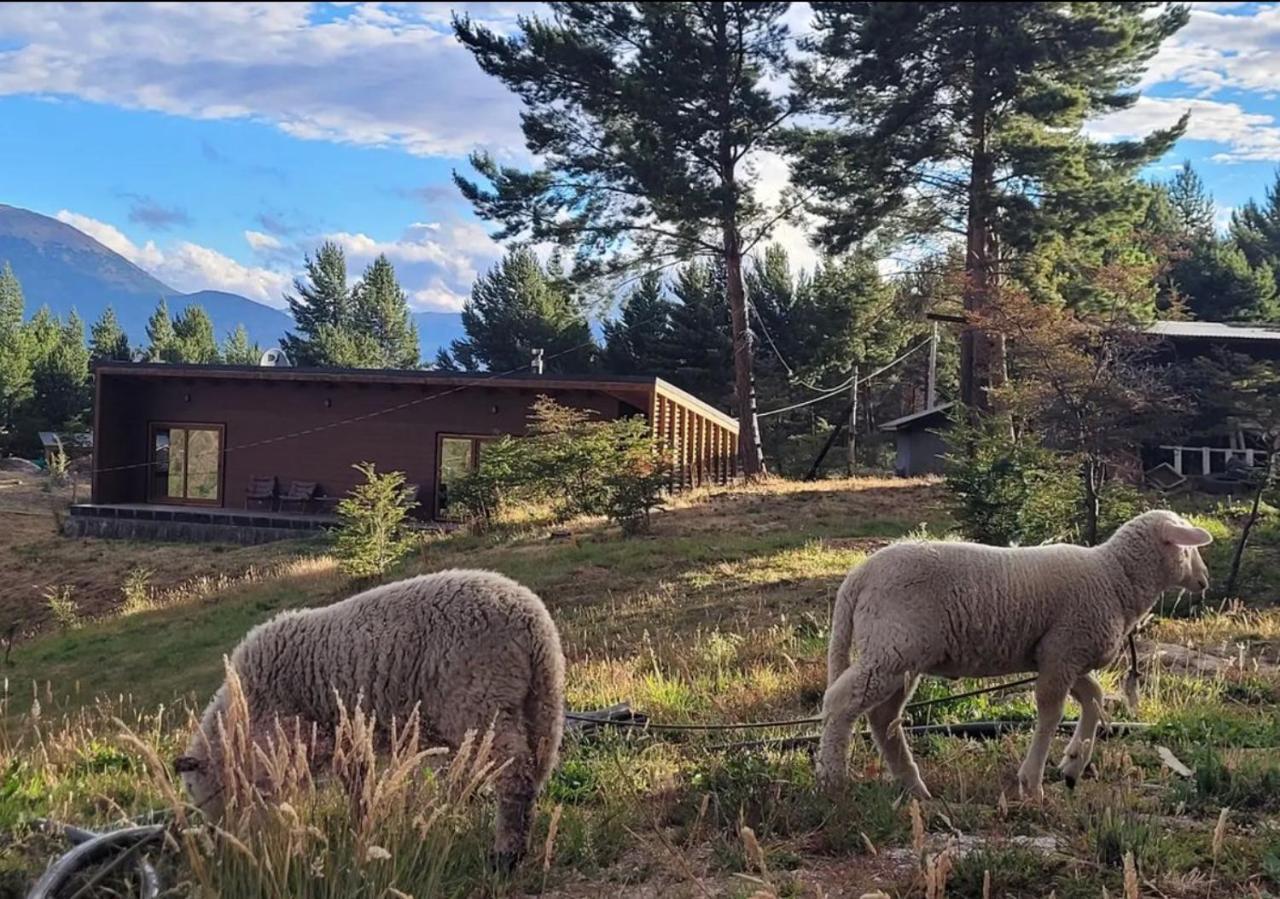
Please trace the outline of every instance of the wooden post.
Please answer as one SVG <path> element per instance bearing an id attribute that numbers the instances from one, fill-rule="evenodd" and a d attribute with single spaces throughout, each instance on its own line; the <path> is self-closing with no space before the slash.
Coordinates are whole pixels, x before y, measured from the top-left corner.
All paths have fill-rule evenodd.
<path id="1" fill-rule="evenodd" d="M 934 408 L 936 402 L 936 373 L 939 332 L 939 323 L 935 320 L 932 326 L 927 382 L 926 399 L 926 410 Z"/>
<path id="2" fill-rule="evenodd" d="M 859 368 L 855 364 L 851 389 L 850 410 L 848 428 L 849 432 L 848 439 L 847 474 L 852 478 L 855 468 L 856 434 L 858 404 Z"/>

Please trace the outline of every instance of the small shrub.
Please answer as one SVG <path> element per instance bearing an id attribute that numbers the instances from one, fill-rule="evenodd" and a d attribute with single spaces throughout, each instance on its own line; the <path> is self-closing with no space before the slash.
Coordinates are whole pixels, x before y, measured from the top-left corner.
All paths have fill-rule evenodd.
<path id="1" fill-rule="evenodd" d="M 153 574 L 152 570 L 139 566 L 131 569 L 126 575 L 122 585 L 122 591 L 124 599 L 119 612 L 123 615 L 130 615 L 145 611 L 151 607 L 151 601 L 150 580 Z"/>
<path id="2" fill-rule="evenodd" d="M 343 569 L 354 576 L 363 577 L 382 575 L 411 549 L 413 540 L 407 531 L 405 520 L 417 504 L 402 472 L 378 473 L 373 463 L 364 462 L 352 466 L 365 477 L 365 483 L 357 486 L 336 507 L 341 522 L 335 538 L 335 552 Z"/>
<path id="3" fill-rule="evenodd" d="M 463 518 L 484 529 L 492 527 L 505 507 L 517 499 L 519 494 L 527 486 L 528 472 L 524 459 L 525 447 L 511 437 L 503 437 L 484 446 L 476 469 L 455 485 L 450 498 L 450 510 L 456 508 Z"/>
<path id="4" fill-rule="evenodd" d="M 70 468 L 70 459 L 64 451 L 59 449 L 48 457 L 48 480 L 45 485 L 46 490 L 63 487 L 68 483 Z"/>
<path id="5" fill-rule="evenodd" d="M 953 427 L 951 443 L 957 449 L 945 459 L 945 481 L 952 498 L 953 511 L 968 538 L 993 545 L 1032 545 L 1053 540 L 1070 539 L 1076 535 L 1075 519 L 1081 503 L 1080 479 L 1068 462 L 1027 435 L 1016 441 L 993 419 L 974 425 L 958 422 Z"/>
<path id="6" fill-rule="evenodd" d="M 57 625 L 64 630 L 73 630 L 82 627 L 82 622 L 77 605 L 72 595 L 72 588 L 68 586 L 50 587 L 45 594 L 45 601 Z"/>

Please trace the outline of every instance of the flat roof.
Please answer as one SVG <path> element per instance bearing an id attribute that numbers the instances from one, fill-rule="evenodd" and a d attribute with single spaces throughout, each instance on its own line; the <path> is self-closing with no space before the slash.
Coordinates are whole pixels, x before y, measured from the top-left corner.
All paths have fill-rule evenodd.
<path id="1" fill-rule="evenodd" d="M 1174 338 L 1217 340 L 1260 341 L 1280 341 L 1280 328 L 1263 325 L 1238 325 L 1219 322 L 1179 321 L 1158 321 L 1146 329 L 1148 334 Z"/>
<path id="2" fill-rule="evenodd" d="M 653 375 L 533 374 L 529 373 L 501 374 L 418 370 L 414 369 L 366 369 L 327 367 L 310 367 L 103 361 L 94 364 L 93 370 L 97 375 L 156 378 L 210 378 L 255 381 L 271 380 L 323 383 L 400 384 L 448 387 L 474 387 L 530 389 L 564 389 L 660 392 L 698 411 L 734 432 L 738 433 L 738 423 L 734 418 L 678 387 Z"/>

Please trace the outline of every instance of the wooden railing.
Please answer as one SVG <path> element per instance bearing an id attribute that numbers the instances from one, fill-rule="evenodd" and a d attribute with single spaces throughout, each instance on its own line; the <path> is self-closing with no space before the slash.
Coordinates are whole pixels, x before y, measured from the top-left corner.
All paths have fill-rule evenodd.
<path id="1" fill-rule="evenodd" d="M 1179 475 L 1184 474 L 1184 459 L 1187 455 L 1200 457 L 1200 474 L 1209 474 L 1215 470 L 1213 463 L 1216 456 L 1222 456 L 1222 464 L 1217 470 L 1224 470 L 1233 458 L 1241 458 L 1248 467 L 1264 466 L 1268 463 L 1269 455 L 1266 451 L 1250 449 L 1241 449 L 1200 446 L 1162 445 L 1158 449 L 1172 451 L 1172 466 Z"/>

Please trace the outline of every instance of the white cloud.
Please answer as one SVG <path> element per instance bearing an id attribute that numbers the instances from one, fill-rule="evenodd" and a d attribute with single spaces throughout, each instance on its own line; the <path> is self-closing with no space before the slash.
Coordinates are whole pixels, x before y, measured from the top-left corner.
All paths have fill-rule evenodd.
<path id="1" fill-rule="evenodd" d="M 760 152 L 749 161 L 754 174 L 752 181 L 758 199 L 769 208 L 776 208 L 786 190 L 790 185 L 790 167 L 786 160 L 778 154 L 770 152 Z M 817 264 L 819 256 L 807 237 L 804 227 L 788 222 L 782 222 L 775 225 L 769 238 L 756 248 L 759 253 L 770 243 L 778 243 L 787 251 L 793 271 L 802 268 L 812 270 Z"/>
<path id="2" fill-rule="evenodd" d="M 1198 89 L 1202 96 L 1209 96 L 1228 88 L 1264 92 L 1280 89 L 1280 5 L 1264 4 L 1236 15 L 1245 3 L 1200 3 L 1193 5 L 1188 24 L 1161 47 L 1144 79 L 1144 85 L 1178 81 Z"/>
<path id="3" fill-rule="evenodd" d="M 1171 125 L 1185 112 L 1191 112 L 1186 138 L 1223 144 L 1228 149 L 1211 157 L 1218 162 L 1228 162 L 1280 160 L 1280 126 L 1272 114 L 1247 112 L 1237 103 L 1196 98 L 1182 99 L 1141 96 L 1133 107 L 1098 119 L 1090 123 L 1087 130 L 1092 136 L 1104 140 L 1134 138 L 1147 134 L 1154 129 Z"/>
<path id="4" fill-rule="evenodd" d="M 377 146 L 397 146 L 419 155 L 460 156 L 481 144 L 501 152 L 524 154 L 518 128 L 518 101 L 498 82 L 484 73 L 448 29 L 448 9 L 436 4 L 382 4 L 334 5 L 265 3 L 135 4 L 14 4 L 0 4 L 0 35 L 17 48 L 0 52 L 0 94 L 71 96 L 91 101 L 203 119 L 248 118 L 265 121 L 296 137 Z M 511 25 L 515 4 L 477 4 L 471 13 L 501 28 Z"/>
<path id="5" fill-rule="evenodd" d="M 254 251 L 262 251 L 277 250 L 283 247 L 283 243 L 275 236 L 258 231 L 252 230 L 244 230 L 244 236 L 246 241 Z"/>
<path id="6" fill-rule="evenodd" d="M 209 289 L 235 293 L 275 307 L 284 306 L 283 291 L 290 285 L 291 277 L 288 273 L 265 268 L 247 266 L 215 250 L 187 241 L 179 241 L 163 249 L 151 240 L 139 246 L 116 227 L 91 217 L 64 209 L 55 214 L 57 219 L 82 231 L 176 290 L 185 293 Z"/>
<path id="7" fill-rule="evenodd" d="M 324 235 L 324 239 L 333 241 L 344 249 L 353 276 L 378 256 L 385 254 L 395 267 L 399 279 L 408 292 L 410 303 L 415 309 L 431 311 L 460 311 L 472 283 L 502 255 L 502 248 L 490 239 L 482 224 L 460 221 L 439 223 L 413 222 L 397 240 L 378 240 L 364 233 L 337 232 Z"/>

